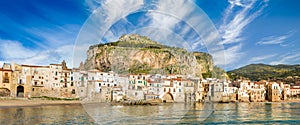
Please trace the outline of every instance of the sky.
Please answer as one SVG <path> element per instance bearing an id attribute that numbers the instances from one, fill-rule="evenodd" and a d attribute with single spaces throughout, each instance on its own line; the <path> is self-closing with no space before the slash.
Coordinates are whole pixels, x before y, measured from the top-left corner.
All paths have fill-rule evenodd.
<path id="1" fill-rule="evenodd" d="M 66 60 L 69 67 L 75 67 L 86 58 L 86 51 L 89 46 L 100 43 L 115 41 L 123 34 L 135 33 L 147 36 L 154 40 L 167 45 L 185 48 L 191 51 L 196 51 L 207 52 L 213 55 L 215 65 L 219 66 L 228 71 L 250 64 L 257 63 L 274 64 L 300 64 L 300 0 L 183 0 L 27 0 L 0 0 L 0 64 L 14 62 L 19 64 L 38 65 L 47 65 L 51 63 L 60 63 L 62 60 Z"/>

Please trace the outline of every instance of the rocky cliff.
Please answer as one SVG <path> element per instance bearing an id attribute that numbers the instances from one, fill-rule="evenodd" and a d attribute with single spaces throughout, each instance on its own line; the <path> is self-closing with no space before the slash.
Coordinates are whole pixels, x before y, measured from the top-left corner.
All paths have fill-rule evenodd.
<path id="1" fill-rule="evenodd" d="M 90 47 L 88 51 L 88 57 L 84 65 L 85 69 L 90 69 L 95 68 L 105 72 L 109 71 L 113 71 L 122 74 L 129 74 L 150 73 L 171 74 L 175 74 L 190 75 L 194 76 L 201 77 L 203 73 L 213 72 L 214 67 L 211 55 L 206 53 L 198 52 L 189 52 L 185 49 L 166 46 L 159 43 L 151 40 L 147 37 L 134 34 L 130 35 L 125 35 L 121 36 L 119 40 L 115 42 L 108 43 L 95 45 Z"/>

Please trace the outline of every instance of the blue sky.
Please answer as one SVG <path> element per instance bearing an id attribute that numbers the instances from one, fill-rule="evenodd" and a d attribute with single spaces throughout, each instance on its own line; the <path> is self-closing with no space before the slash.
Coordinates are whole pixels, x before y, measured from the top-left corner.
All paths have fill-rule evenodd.
<path id="1" fill-rule="evenodd" d="M 84 58 L 77 58 L 85 55 L 85 50 L 89 45 L 96 44 L 100 42 L 115 41 L 121 35 L 127 33 L 138 33 L 144 35 L 149 35 L 149 37 L 164 44 L 175 46 L 183 47 L 192 51 L 202 51 L 212 53 L 215 57 L 215 64 L 227 70 L 234 69 L 252 63 L 281 64 L 300 64 L 300 0 L 196 0 L 187 2 L 182 1 L 162 0 L 149 0 L 145 1 L 141 0 L 32 0 L 0 0 L 0 63 L 9 62 L 14 62 L 22 64 L 47 65 L 51 63 L 60 63 L 63 59 L 67 60 L 69 66 L 78 65 L 79 60 Z M 223 50 L 219 52 L 213 51 L 215 47 L 210 47 L 213 45 L 217 46 L 218 51 L 221 47 Z M 215 31 L 219 32 L 218 36 L 210 35 Z M 197 24 L 203 24 L 202 29 L 197 27 Z M 103 30 L 103 35 L 96 34 Z"/>

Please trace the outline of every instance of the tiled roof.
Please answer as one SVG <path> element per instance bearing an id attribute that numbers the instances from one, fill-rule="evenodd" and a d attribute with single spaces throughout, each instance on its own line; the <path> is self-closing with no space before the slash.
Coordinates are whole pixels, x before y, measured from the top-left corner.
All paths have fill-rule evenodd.
<path id="1" fill-rule="evenodd" d="M 49 68 L 49 66 L 43 66 L 31 65 L 20 65 L 23 67 L 27 67 L 40 68 Z"/>

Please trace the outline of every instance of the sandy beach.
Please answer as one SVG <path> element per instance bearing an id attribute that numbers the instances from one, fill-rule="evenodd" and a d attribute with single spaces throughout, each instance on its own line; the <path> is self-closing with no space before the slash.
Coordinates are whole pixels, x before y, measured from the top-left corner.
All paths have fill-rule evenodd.
<path id="1" fill-rule="evenodd" d="M 53 105 L 81 105 L 81 102 L 77 100 L 73 101 L 57 100 L 44 100 L 36 99 L 32 100 L 26 99 L 0 99 L 0 108 L 7 107 L 23 107 L 36 106 Z"/>

